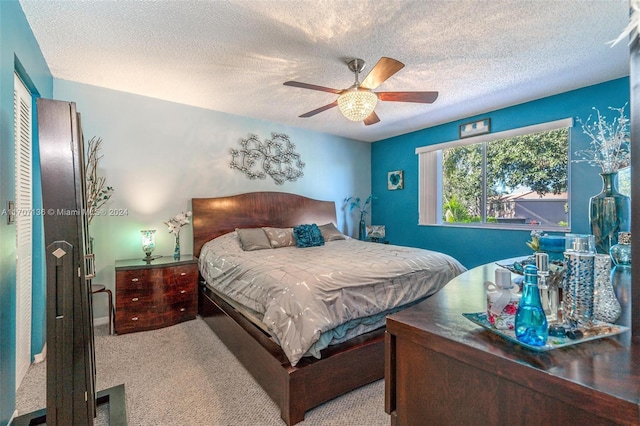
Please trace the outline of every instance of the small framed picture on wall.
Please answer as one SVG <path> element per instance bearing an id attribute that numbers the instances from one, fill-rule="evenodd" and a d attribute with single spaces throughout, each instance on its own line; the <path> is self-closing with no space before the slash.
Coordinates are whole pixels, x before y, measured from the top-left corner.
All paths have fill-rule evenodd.
<path id="1" fill-rule="evenodd" d="M 403 189 L 404 185 L 404 179 L 402 170 L 392 171 L 388 172 L 388 190 L 396 190 Z"/>

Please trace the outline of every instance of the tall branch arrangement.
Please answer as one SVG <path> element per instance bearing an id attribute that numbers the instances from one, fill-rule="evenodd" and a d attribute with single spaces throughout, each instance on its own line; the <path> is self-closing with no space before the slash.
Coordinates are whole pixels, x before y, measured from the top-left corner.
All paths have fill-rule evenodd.
<path id="1" fill-rule="evenodd" d="M 629 122 L 624 112 L 626 105 L 621 108 L 608 107 L 610 110 L 615 111 L 618 115 L 613 118 L 609 123 L 606 116 L 602 115 L 598 109 L 593 108 L 597 114 L 596 119 L 592 120 L 591 114 L 584 123 L 579 117 L 577 121 L 581 124 L 584 134 L 588 135 L 591 140 L 589 149 L 578 151 L 575 153 L 582 158 L 573 162 L 586 162 L 593 166 L 601 167 L 603 173 L 612 173 L 630 165 L 630 136 L 628 128 Z"/>
<path id="2" fill-rule="evenodd" d="M 99 154 L 103 140 L 94 136 L 88 141 L 87 152 L 85 167 L 85 186 L 86 204 L 88 223 L 90 224 L 94 217 L 100 214 L 100 210 L 113 194 L 114 188 L 106 185 L 106 179 L 102 176 L 98 175 L 98 164 L 103 155 Z"/>

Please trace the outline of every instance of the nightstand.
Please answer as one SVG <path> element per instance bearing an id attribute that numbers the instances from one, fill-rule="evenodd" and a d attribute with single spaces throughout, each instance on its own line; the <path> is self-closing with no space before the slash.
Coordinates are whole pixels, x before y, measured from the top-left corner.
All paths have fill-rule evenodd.
<path id="1" fill-rule="evenodd" d="M 369 242 L 384 244 L 390 244 L 388 240 L 376 239 L 368 238 L 364 241 Z"/>
<path id="2" fill-rule="evenodd" d="M 116 297 L 115 328 L 117 334 L 157 329 L 195 318 L 197 313 L 197 298 L 198 262 L 196 257 L 189 255 L 184 255 L 177 261 L 171 256 L 157 258 L 148 263 L 141 259 L 121 260 L 115 262 L 116 282 Z"/>

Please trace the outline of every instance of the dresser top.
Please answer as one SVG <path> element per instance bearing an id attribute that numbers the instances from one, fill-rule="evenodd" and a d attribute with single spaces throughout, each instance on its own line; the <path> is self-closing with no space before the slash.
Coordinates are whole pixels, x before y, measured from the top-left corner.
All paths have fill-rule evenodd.
<path id="1" fill-rule="evenodd" d="M 173 256 L 163 256 L 155 258 L 149 262 L 145 261 L 142 257 L 136 259 L 118 260 L 115 263 L 115 270 L 149 269 L 158 268 L 162 268 L 170 266 L 177 266 L 189 264 L 197 264 L 198 258 L 192 255 L 182 255 L 179 260 L 174 260 Z"/>
<path id="2" fill-rule="evenodd" d="M 575 395 L 586 392 L 601 398 L 606 397 L 617 400 L 620 415 L 624 401 L 625 415 L 631 415 L 637 421 L 640 408 L 640 341 L 632 339 L 630 331 L 612 337 L 589 341 L 568 347 L 541 352 L 532 351 L 508 341 L 486 330 L 463 317 L 462 313 L 483 312 L 486 308 L 486 293 L 482 283 L 493 280 L 497 264 L 491 263 L 470 270 L 456 277 L 437 293 L 421 303 L 387 317 L 387 331 L 395 336 L 402 335 L 409 336 L 426 347 L 434 347 L 439 352 L 443 351 L 450 357 L 510 380 L 517 377 L 548 392 L 560 394 L 580 389 Z M 614 267 L 612 271 L 612 280 L 625 297 L 620 298 L 623 310 L 618 324 L 631 325 L 630 303 L 631 279 L 631 269 Z M 496 263 L 508 264 L 513 260 L 504 260 Z"/>

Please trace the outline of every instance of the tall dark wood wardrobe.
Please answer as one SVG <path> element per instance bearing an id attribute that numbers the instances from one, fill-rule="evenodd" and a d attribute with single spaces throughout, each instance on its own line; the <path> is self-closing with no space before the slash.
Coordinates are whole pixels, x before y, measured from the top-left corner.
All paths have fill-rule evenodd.
<path id="1" fill-rule="evenodd" d="M 93 254 L 88 254 L 89 240 L 88 225 L 85 213 L 84 144 L 79 114 L 74 103 L 47 99 L 37 99 L 37 115 L 42 187 L 43 210 L 33 212 L 44 216 L 45 251 L 46 261 L 46 328 L 47 354 L 46 391 L 47 397 L 46 408 L 19 416 L 12 422 L 16 426 L 46 424 L 50 426 L 93 426 L 97 405 L 108 403 L 109 425 L 114 426 L 127 426 L 127 421 L 124 383 L 96 393 L 95 380 L 96 376 L 91 284 L 94 273 Z"/>
<path id="2" fill-rule="evenodd" d="M 44 99 L 37 99 L 37 109 L 39 142 L 40 146 L 46 263 L 47 296 L 47 398 L 46 425 L 93 425 L 96 407 L 94 342 L 91 291 L 91 260 L 86 255 L 89 237 L 86 218 L 83 213 L 85 206 L 83 141 L 79 114 L 74 103 Z"/>

